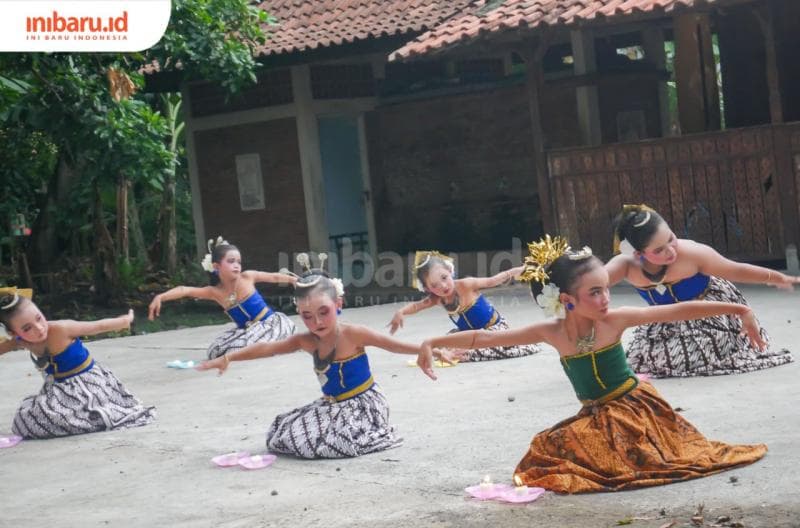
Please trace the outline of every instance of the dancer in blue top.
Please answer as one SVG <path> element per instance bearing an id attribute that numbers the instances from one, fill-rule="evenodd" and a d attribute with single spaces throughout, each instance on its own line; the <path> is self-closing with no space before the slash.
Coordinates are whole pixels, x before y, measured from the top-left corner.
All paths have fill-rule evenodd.
<path id="1" fill-rule="evenodd" d="M 625 279 L 634 286 L 647 303 L 654 306 L 697 300 L 721 301 L 747 305 L 746 300 L 732 282 L 764 284 L 790 290 L 800 279 L 763 267 L 731 261 L 706 245 L 677 237 L 658 213 L 645 205 L 626 205 L 617 220 L 615 231 L 615 249 L 621 253 L 605 264 L 612 285 Z M 788 350 L 768 347 L 761 350 L 740 335 L 741 325 L 739 319 L 725 314 L 704 319 L 670 322 L 656 322 L 638 327 L 626 351 L 629 362 L 635 371 L 657 377 L 720 375 L 745 372 L 777 366 L 794 361 Z M 770 343 L 767 334 L 762 328 L 764 342 Z"/>
<path id="2" fill-rule="evenodd" d="M 342 308 L 344 291 L 340 279 L 330 279 L 321 268 L 310 269 L 308 255 L 300 254 L 297 259 L 308 270 L 295 283 L 297 309 L 308 331 L 279 341 L 256 344 L 204 363 L 197 368 L 201 370 L 218 369 L 222 375 L 232 362 L 257 359 L 304 350 L 312 355 L 314 372 L 321 386 L 322 397 L 311 403 L 276 417 L 267 434 L 267 446 L 269 450 L 305 458 L 331 458 L 352 457 L 396 447 L 402 442 L 389 422 L 389 409 L 386 397 L 372 376 L 365 347 L 371 346 L 402 354 L 419 354 L 419 347 L 383 335 L 363 326 L 338 322 L 338 316 Z M 451 357 L 445 352 L 437 357 L 449 362 Z"/>
<path id="3" fill-rule="evenodd" d="M 438 305 L 443 306 L 456 327 L 452 332 L 476 329 L 484 329 L 492 331 L 507 330 L 509 326 L 505 320 L 479 290 L 500 286 L 510 282 L 523 271 L 524 266 L 516 267 L 486 278 L 477 278 L 469 277 L 458 279 L 454 278 L 454 266 L 451 258 L 434 251 L 418 251 L 415 256 L 414 275 L 414 284 L 419 290 L 429 295 L 421 300 L 407 304 L 396 312 L 389 324 L 391 335 L 404 325 L 404 317 Z M 534 343 L 525 345 L 506 347 L 493 347 L 462 352 L 461 361 L 481 361 L 503 359 L 526 356 L 538 352 L 539 348 Z"/>
<path id="4" fill-rule="evenodd" d="M 30 299 L 14 294 L 0 297 L 0 322 L 14 338 L 0 343 L 0 354 L 21 348 L 29 350 L 32 359 L 45 376 L 45 382 L 38 394 L 25 398 L 13 418 L 12 430 L 15 434 L 31 439 L 43 439 L 145 425 L 155 420 L 155 408 L 145 406 L 123 386 L 113 373 L 96 362 L 81 341 L 79 337 L 129 328 L 133 320 L 133 311 L 118 317 L 94 321 L 48 320 Z"/>
<path id="5" fill-rule="evenodd" d="M 208 358 L 212 359 L 223 355 L 232 350 L 237 350 L 258 342 L 267 342 L 283 339 L 294 333 L 295 325 L 285 314 L 273 310 L 266 303 L 255 287 L 256 283 L 294 284 L 296 278 L 278 273 L 271 273 L 241 269 L 241 255 L 239 249 L 220 238 L 208 241 L 209 252 L 202 263 L 203 267 L 210 275 L 210 285 L 205 287 L 196 287 L 178 286 L 155 296 L 149 307 L 149 318 L 152 320 L 160 314 L 162 302 L 187 297 L 216 301 L 237 326 L 222 333 L 212 342 L 207 351 Z"/>

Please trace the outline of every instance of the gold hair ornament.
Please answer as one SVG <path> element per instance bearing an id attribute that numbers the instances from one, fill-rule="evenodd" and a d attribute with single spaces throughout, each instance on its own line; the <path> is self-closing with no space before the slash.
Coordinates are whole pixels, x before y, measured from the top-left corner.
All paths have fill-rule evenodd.
<path id="1" fill-rule="evenodd" d="M 529 243 L 528 246 L 529 255 L 524 258 L 524 270 L 519 280 L 525 282 L 531 282 L 535 281 L 543 284 L 550 279 L 547 269 L 555 260 L 569 251 L 569 246 L 566 239 L 558 236 L 551 238 L 549 234 L 539 240 L 541 241 Z"/>
<path id="2" fill-rule="evenodd" d="M 282 268 L 279 272 L 298 278 L 298 280 L 295 284 L 295 288 L 309 288 L 318 284 L 323 278 L 327 278 L 333 283 L 338 297 L 343 297 L 345 292 L 342 280 L 338 278 L 325 277 L 324 272 L 325 261 L 329 258 L 326 253 L 319 253 L 317 257 L 321 266 L 315 269 L 311 267 L 311 260 L 308 253 L 301 253 L 296 256 L 297 261 L 304 269 L 304 273 L 311 273 L 311 276 L 301 277 L 291 272 L 287 268 Z"/>

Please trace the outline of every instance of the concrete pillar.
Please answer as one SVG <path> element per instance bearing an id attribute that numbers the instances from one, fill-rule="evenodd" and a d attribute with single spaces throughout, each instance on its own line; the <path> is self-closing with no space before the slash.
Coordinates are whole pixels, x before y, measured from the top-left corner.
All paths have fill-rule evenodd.
<path id="1" fill-rule="evenodd" d="M 720 108 L 709 16 L 705 13 L 688 13 L 674 17 L 675 53 L 675 71 L 678 99 L 679 118 L 682 134 L 695 133 L 720 129 Z"/>
<path id="2" fill-rule="evenodd" d="M 313 99 L 310 75 L 310 69 L 308 65 L 301 65 L 291 67 L 291 72 L 298 138 L 308 232 L 309 250 L 316 252 L 326 252 L 330 249 L 329 237 L 326 223 L 325 196 L 319 140 L 319 134 L 317 117 L 313 109 Z"/>
<path id="3" fill-rule="evenodd" d="M 582 133 L 584 145 L 599 145 L 602 141 L 602 135 L 599 108 L 598 90 L 596 84 L 587 86 L 579 86 L 576 90 L 577 108 L 579 121 Z M 582 75 L 597 72 L 593 33 L 585 29 L 571 30 L 571 39 L 574 71 L 575 75 Z"/>
<path id="4" fill-rule="evenodd" d="M 642 31 L 642 39 L 646 60 L 653 64 L 656 69 L 663 72 L 667 69 L 664 45 L 665 40 L 662 27 L 653 26 Z M 658 80 L 658 92 L 659 112 L 661 127 L 661 132 L 663 137 L 671 136 L 671 128 L 669 106 L 668 88 L 666 79 L 662 80 Z"/>

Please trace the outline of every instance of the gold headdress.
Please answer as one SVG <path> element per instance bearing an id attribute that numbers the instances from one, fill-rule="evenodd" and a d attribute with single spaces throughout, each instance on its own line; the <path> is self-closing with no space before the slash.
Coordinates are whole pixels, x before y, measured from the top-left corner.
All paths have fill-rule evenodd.
<path id="1" fill-rule="evenodd" d="M 536 281 L 545 284 L 545 281 L 549 280 L 549 275 L 547 271 L 548 266 L 558 258 L 566 253 L 570 249 L 566 239 L 558 236 L 551 238 L 550 235 L 545 235 L 545 237 L 538 242 L 533 242 L 528 244 L 529 255 L 525 257 L 524 262 L 525 269 L 518 280 L 528 282 Z"/>
<path id="2" fill-rule="evenodd" d="M 640 227 L 646 224 L 650 219 L 650 213 L 654 213 L 656 211 L 645 204 L 625 204 L 620 215 L 620 219 L 624 219 L 627 214 L 631 212 L 647 212 L 645 219 L 633 226 L 635 227 Z M 620 247 L 624 240 L 620 240 L 618 231 L 615 230 L 613 242 L 613 254 L 615 255 L 621 253 L 621 247 Z"/>
<path id="3" fill-rule="evenodd" d="M 424 287 L 418 279 L 417 276 L 417 271 L 428 263 L 432 257 L 441 259 L 449 269 L 452 274 L 454 271 L 454 259 L 435 250 L 421 250 L 417 252 L 416 250 L 412 275 L 412 286 L 418 290 L 423 292 L 425 291 Z"/>
<path id="4" fill-rule="evenodd" d="M 342 280 L 338 278 L 327 277 L 324 268 L 325 262 L 328 258 L 327 253 L 319 253 L 317 257 L 319 261 L 319 268 L 312 268 L 309 253 L 299 253 L 296 257 L 297 261 L 303 269 L 304 277 L 300 277 L 287 269 L 283 268 L 278 272 L 292 276 L 299 280 L 295 283 L 295 289 L 309 288 L 319 283 L 323 278 L 327 278 L 334 284 L 338 298 L 344 296 L 344 288 Z"/>

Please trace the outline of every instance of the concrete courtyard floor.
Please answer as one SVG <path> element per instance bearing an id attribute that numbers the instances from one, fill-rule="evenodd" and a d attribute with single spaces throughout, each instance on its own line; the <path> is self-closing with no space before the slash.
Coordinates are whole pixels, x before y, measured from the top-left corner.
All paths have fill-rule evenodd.
<path id="1" fill-rule="evenodd" d="M 42 441 L 26 441 L 13 448 L 0 450 L 0 526 L 17 528 L 46 526 L 297 527 L 481 527 L 610 527 L 620 525 L 651 528 L 693 526 L 689 518 L 703 505 L 703 526 L 800 527 L 799 363 L 747 374 L 708 378 L 655 380 L 657 389 L 709 438 L 735 443 L 767 443 L 770 451 L 759 463 L 694 481 L 635 491 L 566 496 L 549 493 L 529 505 L 507 505 L 469 500 L 462 489 L 490 474 L 496 482 L 507 482 L 533 435 L 580 409 L 552 348 L 527 358 L 464 365 L 440 370 L 437 383 L 405 364 L 410 357 L 369 349 L 374 375 L 389 397 L 392 422 L 406 442 L 399 448 L 354 459 L 306 461 L 280 455 L 271 467 L 256 471 L 212 466 L 212 456 L 236 450 L 263 453 L 265 431 L 275 415 L 314 400 L 320 393 L 309 356 L 301 353 L 233 365 L 225 376 L 165 368 L 172 359 L 203 359 L 206 345 L 224 327 L 211 326 L 93 342 L 90 351 L 147 404 L 158 406 L 158 420 L 147 427 Z M 742 288 L 776 345 L 800 352 L 800 292 L 789 293 L 763 287 Z M 0 357 L 0 433 L 7 434 L 19 400 L 39 390 L 41 381 L 24 352 Z M 491 299 L 514 327 L 543 317 L 522 287 L 493 291 Z M 413 342 L 448 331 L 451 325 L 442 311 L 431 311 L 408 318 L 398 337 Z M 346 309 L 342 319 L 383 331 L 397 305 Z M 614 305 L 643 303 L 629 287 L 613 291 Z"/>

